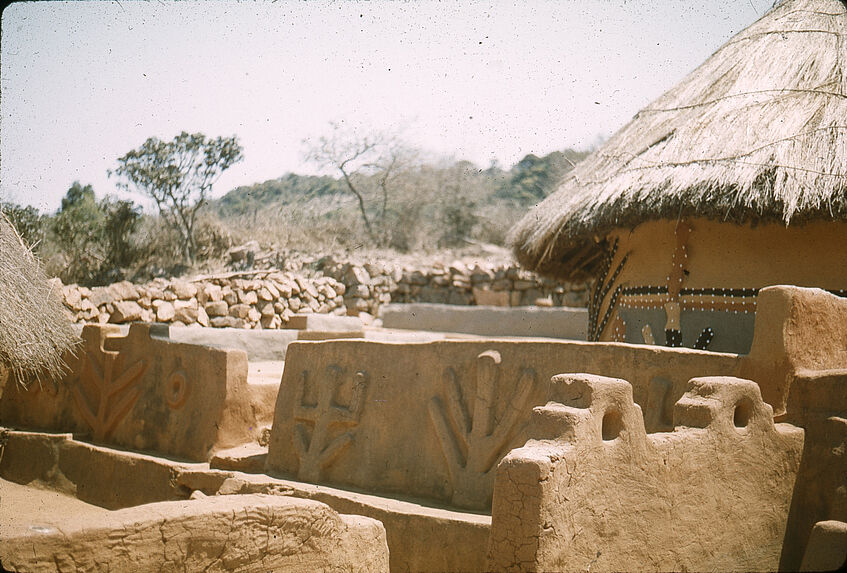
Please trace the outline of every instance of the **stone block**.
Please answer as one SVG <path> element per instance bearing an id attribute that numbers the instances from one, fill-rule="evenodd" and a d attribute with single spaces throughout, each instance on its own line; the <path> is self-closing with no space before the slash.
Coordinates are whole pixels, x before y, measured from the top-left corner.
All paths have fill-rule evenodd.
<path id="1" fill-rule="evenodd" d="M 198 320 L 198 309 L 190 307 L 184 307 L 175 311 L 174 320 L 181 322 L 187 325 L 196 323 Z"/>
<path id="2" fill-rule="evenodd" d="M 195 310 L 199 307 L 198 300 L 195 298 L 184 300 L 177 300 L 173 302 L 174 309 L 177 310 L 189 308 Z"/>
<path id="3" fill-rule="evenodd" d="M 186 300 L 193 298 L 197 292 L 197 287 L 190 282 L 178 280 L 173 282 L 168 286 L 168 290 L 174 293 L 177 299 Z"/>
<path id="4" fill-rule="evenodd" d="M 218 285 L 214 284 L 207 284 L 203 286 L 206 296 L 207 302 L 218 302 L 223 300 L 222 288 Z"/>
<path id="5" fill-rule="evenodd" d="M 114 295 L 107 287 L 96 287 L 93 288 L 89 297 L 90 302 L 97 308 L 114 300 Z"/>
<path id="6" fill-rule="evenodd" d="M 369 285 L 372 279 L 366 269 L 356 265 L 350 265 L 343 277 L 343 283 L 348 286 L 359 285 Z"/>
<path id="7" fill-rule="evenodd" d="M 300 289 L 300 292 L 303 293 L 308 294 L 311 298 L 316 299 L 320 295 L 311 280 L 298 277 L 297 276 L 296 281 Z"/>
<path id="8" fill-rule="evenodd" d="M 242 328 L 244 324 L 244 320 L 230 316 L 218 316 L 210 318 L 210 325 L 215 328 Z"/>
<path id="9" fill-rule="evenodd" d="M 229 311 L 230 316 L 237 318 L 244 319 L 248 318 L 249 311 L 253 309 L 249 305 L 243 304 L 235 304 L 230 306 Z"/>
<path id="10" fill-rule="evenodd" d="M 168 322 L 174 319 L 176 311 L 174 306 L 171 302 L 165 301 L 158 301 L 158 304 L 156 308 L 156 317 L 159 322 Z"/>
<path id="11" fill-rule="evenodd" d="M 365 299 L 370 296 L 370 291 L 368 286 L 364 284 L 358 284 L 356 285 L 352 285 L 350 289 L 346 291 L 348 297 L 356 297 Z"/>
<path id="12" fill-rule="evenodd" d="M 247 291 L 239 290 L 235 292 L 237 292 L 238 300 L 240 304 L 251 305 L 255 305 L 258 301 L 258 294 L 254 291 Z"/>
<path id="13" fill-rule="evenodd" d="M 219 301 L 209 302 L 205 305 L 205 311 L 209 317 L 219 317 L 228 315 L 229 308 L 226 302 L 222 300 Z"/>
<path id="14" fill-rule="evenodd" d="M 118 301 L 113 303 L 114 307 L 108 322 L 117 323 L 126 323 L 140 320 L 142 316 L 143 311 L 142 307 L 133 301 Z"/>
<path id="15" fill-rule="evenodd" d="M 132 283 L 128 281 L 123 281 L 112 284 L 109 288 L 111 291 L 115 300 L 137 300 L 140 296 L 138 291 Z"/>
<path id="16" fill-rule="evenodd" d="M 275 313 L 274 303 L 267 302 L 260 305 L 258 309 L 260 313 L 263 318 L 268 317 L 272 317 Z"/>
<path id="17" fill-rule="evenodd" d="M 509 293 L 504 291 L 496 291 L 485 289 L 474 288 L 472 291 L 475 304 L 483 306 L 497 306 L 502 307 L 509 306 Z"/>
<path id="18" fill-rule="evenodd" d="M 197 317 L 197 323 L 204 327 L 210 326 L 209 317 L 204 308 L 200 307 L 196 309 Z"/>

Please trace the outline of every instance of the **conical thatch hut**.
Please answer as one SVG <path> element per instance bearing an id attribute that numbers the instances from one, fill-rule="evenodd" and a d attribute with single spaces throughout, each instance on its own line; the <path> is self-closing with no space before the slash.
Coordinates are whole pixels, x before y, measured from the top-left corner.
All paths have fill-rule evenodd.
<path id="1" fill-rule="evenodd" d="M 0 212 L 0 395 L 5 383 L 13 382 L 24 383 L 35 377 L 57 378 L 64 371 L 63 354 L 74 347 L 78 338 L 64 313 L 60 292 L 53 292 L 55 288 L 47 279 L 32 254 L 23 244 L 11 224 L 4 215 Z"/>
<path id="2" fill-rule="evenodd" d="M 842 295 L 847 287 L 847 6 L 840 0 L 785 0 L 728 42 L 676 86 L 639 113 L 600 148 L 568 174 L 558 190 L 526 215 L 511 232 L 511 241 L 520 263 L 532 269 L 565 278 L 597 277 L 590 308 L 591 339 L 691 346 L 744 353 L 751 343 L 757 290 L 776 283 L 820 287 Z"/>

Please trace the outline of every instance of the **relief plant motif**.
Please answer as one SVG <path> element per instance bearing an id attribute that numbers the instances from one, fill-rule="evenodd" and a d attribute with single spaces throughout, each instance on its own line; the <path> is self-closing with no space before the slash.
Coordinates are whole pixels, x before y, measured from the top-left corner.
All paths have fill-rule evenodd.
<path id="1" fill-rule="evenodd" d="M 304 371 L 301 378 L 297 401 L 294 408 L 295 429 L 294 434 L 294 445 L 299 457 L 298 478 L 305 481 L 318 481 L 323 470 L 334 462 L 352 442 L 355 436 L 354 428 L 358 425 L 364 407 L 367 384 L 367 374 L 363 371 L 358 371 L 353 375 L 349 401 L 346 405 L 339 402 L 338 396 L 342 392 L 345 382 L 343 369 L 336 365 L 330 365 L 325 372 L 325 376 L 317 383 L 317 401 L 311 404 L 307 398 L 308 373 Z"/>
<path id="2" fill-rule="evenodd" d="M 438 396 L 432 398 L 429 407 L 429 413 L 446 460 L 453 487 L 452 503 L 460 506 L 477 508 L 487 506 L 490 501 L 495 465 L 506 453 L 505 449 L 516 432 L 518 424 L 526 413 L 526 408 L 537 379 L 536 371 L 525 367 L 521 372 L 513 394 L 507 403 L 501 420 L 494 420 L 497 381 L 501 359 L 499 352 L 489 350 L 478 355 L 477 360 L 475 398 L 473 404 L 473 416 L 469 416 L 468 401 L 462 394 L 462 389 L 454 369 L 448 367 L 444 373 L 446 400 Z"/>
<path id="3" fill-rule="evenodd" d="M 94 441 L 104 441 L 129 412 L 141 394 L 141 389 L 137 383 L 146 369 L 145 361 L 141 359 L 122 371 L 122 357 L 118 351 L 107 351 L 98 345 L 96 349 L 87 348 L 81 373 L 73 388 L 74 400 L 85 422 L 91 427 Z M 87 386 L 93 389 L 96 395 L 89 399 L 83 392 L 81 382 L 87 382 Z"/>

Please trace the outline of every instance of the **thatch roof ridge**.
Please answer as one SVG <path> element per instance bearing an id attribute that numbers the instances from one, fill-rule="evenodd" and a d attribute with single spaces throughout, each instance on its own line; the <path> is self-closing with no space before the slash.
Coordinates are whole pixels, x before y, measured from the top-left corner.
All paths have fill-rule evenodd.
<path id="1" fill-rule="evenodd" d="M 778 221 L 787 225 L 818 219 L 847 220 L 847 7 L 842 0 L 785 0 L 727 42 L 683 80 L 645 108 L 595 152 L 566 175 L 558 190 L 533 209 L 511 230 L 510 239 L 518 259 L 526 266 L 546 273 L 573 274 L 584 266 L 575 256 L 578 252 L 593 261 L 593 238 L 619 227 L 632 227 L 646 220 L 692 216 L 734 221 Z"/>
<path id="2" fill-rule="evenodd" d="M 58 377 L 65 369 L 61 356 L 76 345 L 78 338 L 65 314 L 61 299 L 61 292 L 54 292 L 57 288 L 49 282 L 32 253 L 24 245 L 8 219 L 0 211 L 0 370 L 10 374 L 12 380 L 22 383 L 35 376 Z"/>

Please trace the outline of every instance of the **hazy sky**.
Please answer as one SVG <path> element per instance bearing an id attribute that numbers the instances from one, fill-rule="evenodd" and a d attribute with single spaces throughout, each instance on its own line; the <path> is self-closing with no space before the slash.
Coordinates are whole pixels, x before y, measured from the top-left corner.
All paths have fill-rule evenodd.
<path id="1" fill-rule="evenodd" d="M 227 171 L 214 189 L 216 197 L 236 186 L 279 177 L 287 172 L 315 173 L 315 168 L 303 162 L 304 140 L 326 134 L 331 120 L 365 130 L 401 130 L 412 145 L 487 167 L 493 158 L 506 168 L 528 153 L 545 154 L 556 149 L 584 147 L 617 130 L 641 108 L 676 83 L 728 39 L 763 14 L 774 0 L 603 0 L 562 0 L 511 2 L 326 2 L 123 1 L 19 2 L 3 10 L 0 63 L 0 198 L 53 211 L 73 180 L 92 184 L 99 197 L 115 191 L 115 181 L 105 176 L 117 158 L 152 136 L 168 140 L 183 130 L 215 136 L 239 135 L 246 160 Z"/>

